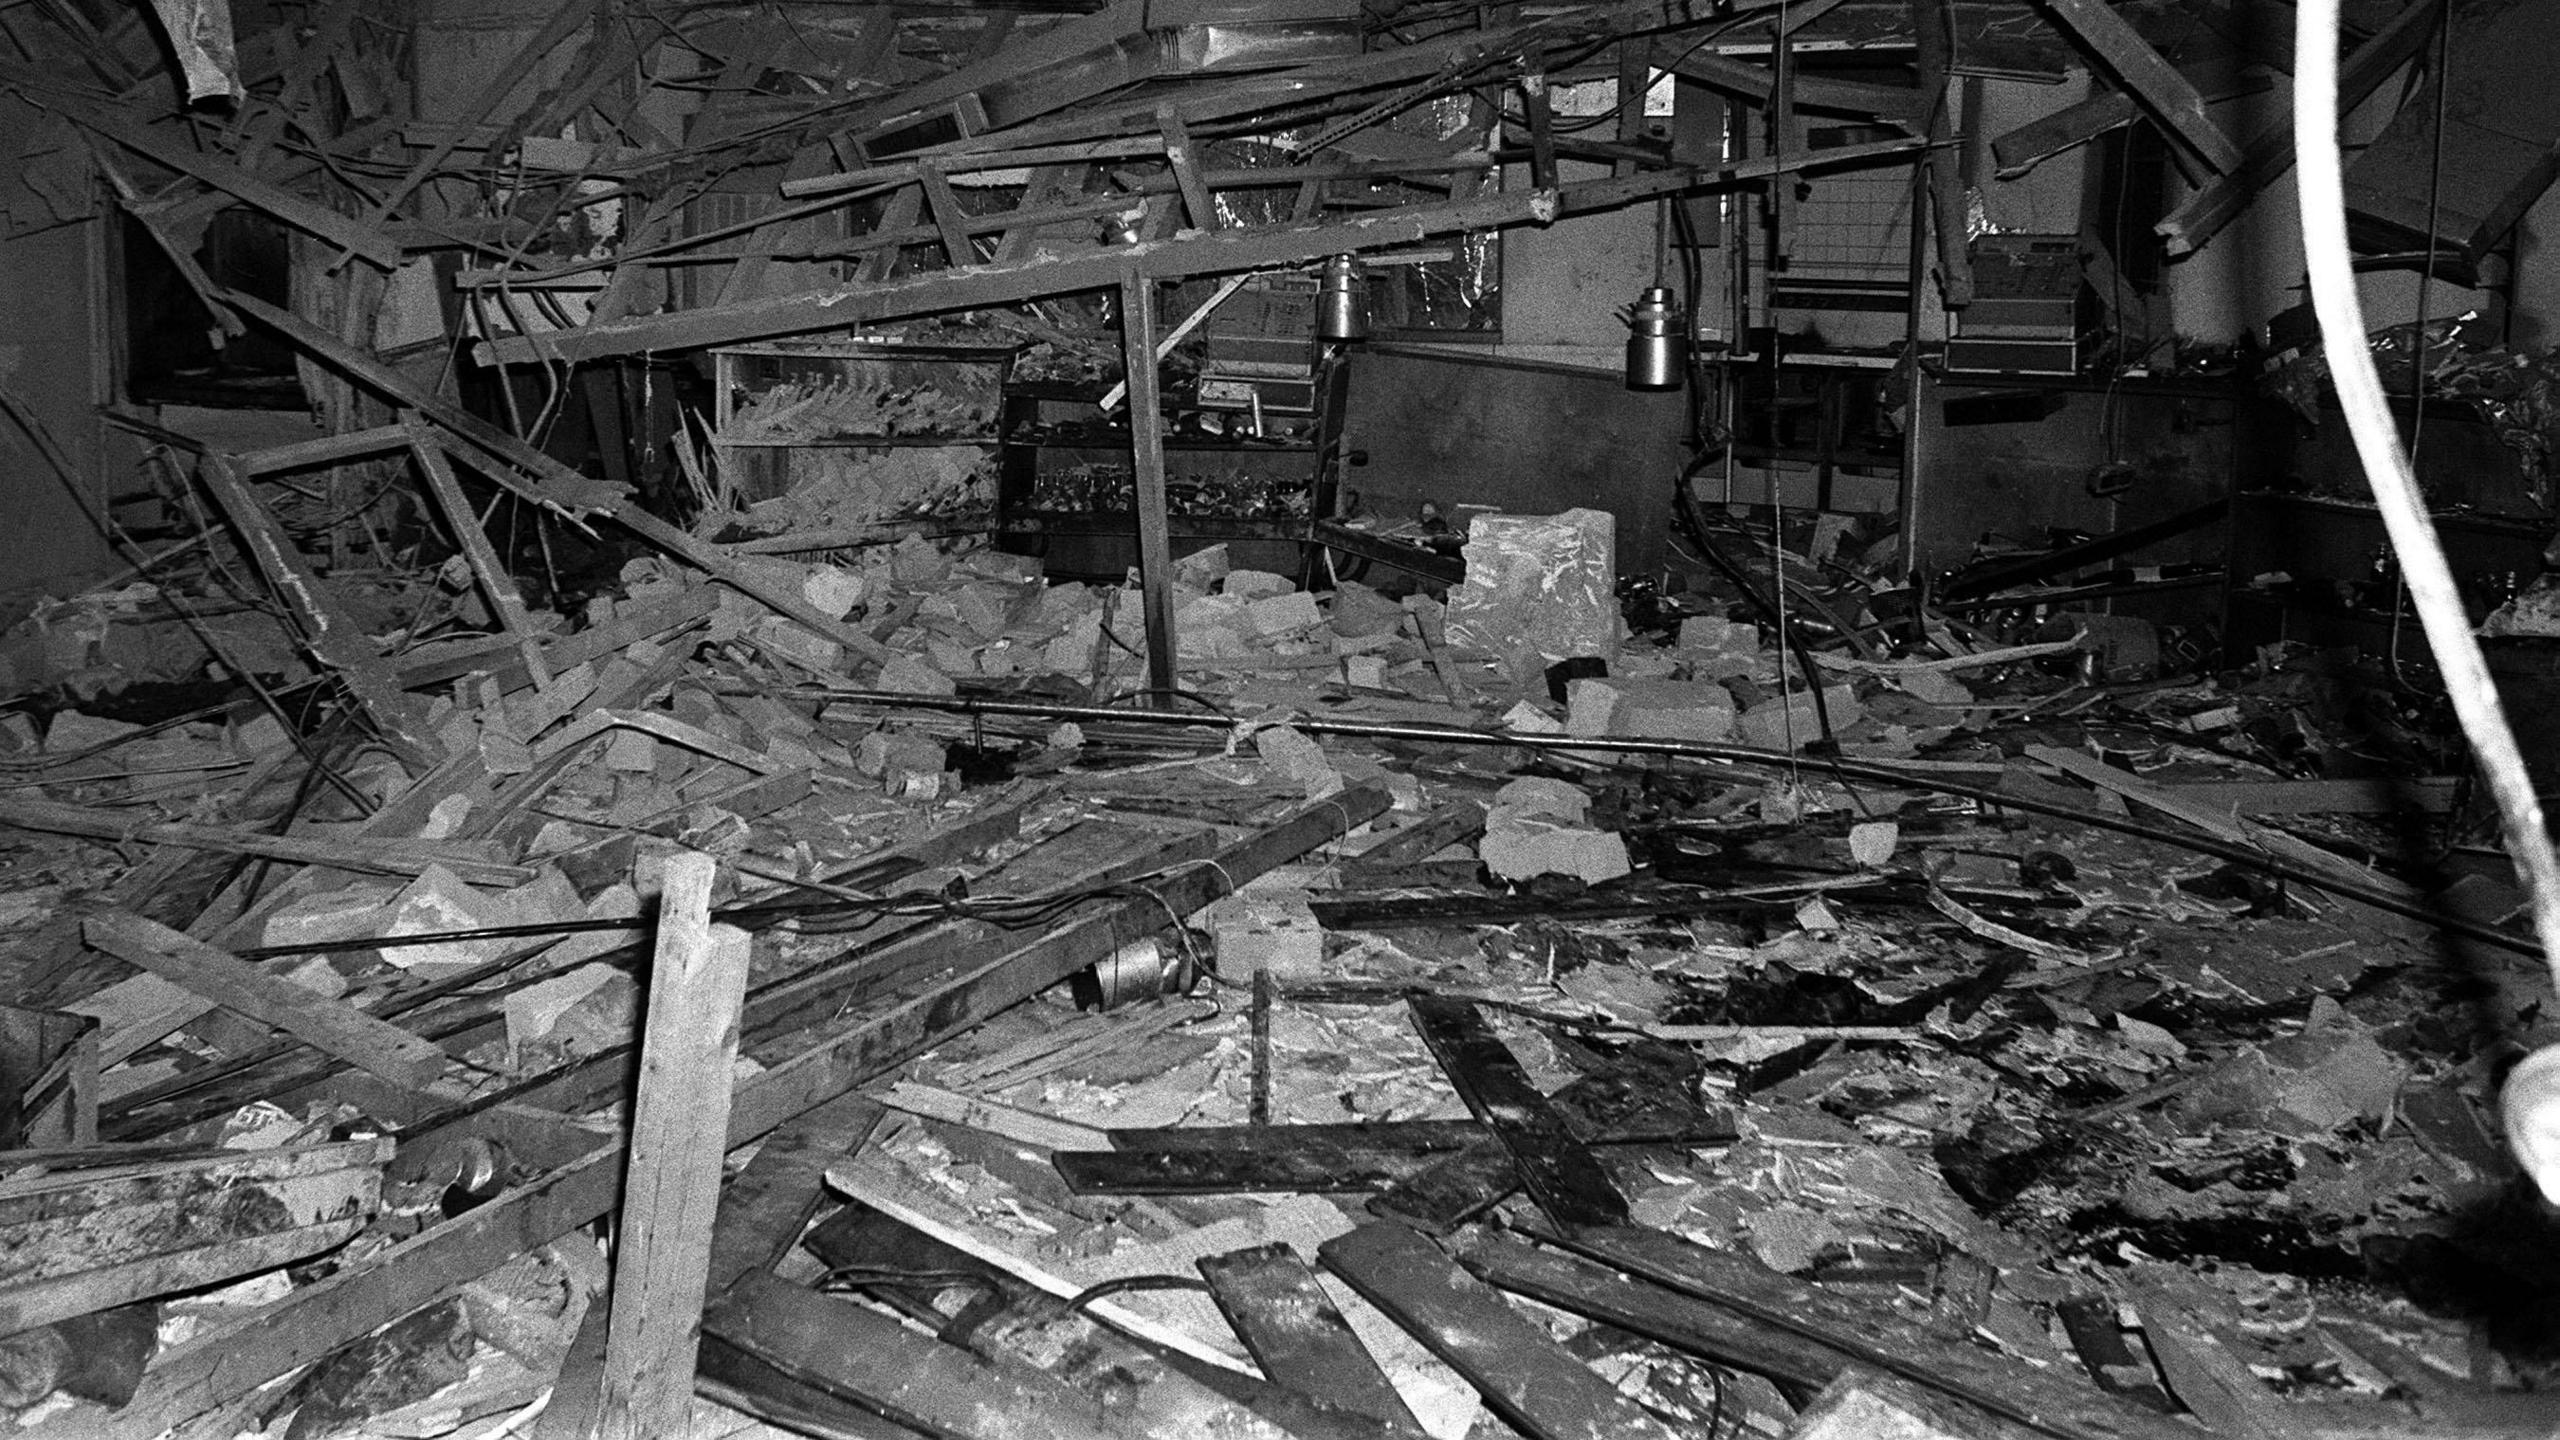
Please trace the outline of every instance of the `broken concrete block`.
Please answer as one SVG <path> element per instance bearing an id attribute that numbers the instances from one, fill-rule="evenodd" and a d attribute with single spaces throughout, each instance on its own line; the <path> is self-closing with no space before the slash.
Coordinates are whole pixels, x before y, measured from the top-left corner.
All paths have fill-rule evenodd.
<path id="1" fill-rule="evenodd" d="M 952 695 L 957 691 L 950 676 L 922 659 L 905 652 L 891 654 L 883 664 L 874 685 L 882 691 L 927 695 Z"/>
<path id="2" fill-rule="evenodd" d="M 1259 599 L 1290 594 L 1298 588 L 1294 582 L 1276 573 L 1250 569 L 1235 569 L 1225 574 L 1223 590 L 1228 597 L 1250 603 Z"/>
<path id="3" fill-rule="evenodd" d="M 1608 735 L 1621 694 L 1620 689 L 1605 678 L 1584 678 L 1567 681 L 1566 689 L 1567 716 L 1564 725 L 1565 733 L 1586 738 Z"/>
<path id="4" fill-rule="evenodd" d="M 1336 582 L 1329 610 L 1329 623 L 1335 634 L 1349 639 L 1392 633 L 1402 624 L 1406 611 L 1400 603 L 1357 581 L 1341 580 Z"/>
<path id="5" fill-rule="evenodd" d="M 262 940 L 268 946 L 288 946 L 330 943 L 373 936 L 387 906 L 399 892 L 398 885 L 369 881 L 326 892 L 299 897 L 266 917 Z"/>
<path id="6" fill-rule="evenodd" d="M 1293 784 L 1300 786 L 1311 799 L 1341 789 L 1343 778 L 1317 743 L 1295 729 L 1285 726 L 1274 726 L 1257 731 L 1254 736 L 1257 754 L 1266 768 Z"/>
<path id="7" fill-rule="evenodd" d="M 1223 542 L 1200 549 L 1175 561 L 1175 579 L 1178 584 L 1187 585 L 1204 591 L 1212 588 L 1229 573 L 1232 567 L 1227 546 Z"/>
<path id="8" fill-rule="evenodd" d="M 1247 606 L 1247 615 L 1256 632 L 1267 638 L 1282 638 L 1305 633 L 1323 624 L 1324 617 L 1314 597 L 1304 592 L 1293 592 L 1255 600 Z"/>
<path id="9" fill-rule="evenodd" d="M 1608 659 L 1616 655 L 1621 621 L 1615 591 L 1614 516 L 1594 509 L 1573 509 L 1551 516 L 1479 514 L 1470 521 L 1465 580 L 1449 593 L 1445 630 L 1450 643 L 1506 657 L 1527 649 L 1551 662 L 1584 655 Z"/>
<path id="10" fill-rule="evenodd" d="M 841 669 L 843 652 L 841 643 L 780 616 L 769 615 L 757 620 L 750 633 L 756 643 L 764 649 L 812 669 L 831 673 Z"/>
<path id="11" fill-rule="evenodd" d="M 1383 657 L 1372 655 L 1352 655 L 1342 658 L 1342 668 L 1346 683 L 1356 688 L 1382 689 L 1386 687 L 1386 663 Z"/>
<path id="12" fill-rule="evenodd" d="M 1592 885 L 1632 873 L 1631 859 L 1622 839 L 1614 833 L 1586 829 L 1512 811 L 1498 809 L 1489 813 L 1487 829 L 1479 845 L 1479 855 L 1490 870 L 1506 880 L 1522 881 L 1546 874 L 1567 874 Z"/>
<path id="13" fill-rule="evenodd" d="M 1590 801 L 1586 793 L 1569 783 L 1545 777 L 1525 776 L 1511 782 L 1495 793 L 1493 808 L 1525 816 L 1553 818 L 1568 823 L 1580 823 L 1588 813 Z"/>
<path id="14" fill-rule="evenodd" d="M 654 772 L 660 759 L 657 737 L 645 732 L 619 728 L 610 734 L 604 757 L 607 768 L 618 772 L 645 774 Z"/>
<path id="15" fill-rule="evenodd" d="M 1514 704 L 1500 719 L 1503 728 L 1524 734 L 1538 734 L 1547 735 L 1565 733 L 1565 727 L 1552 716 L 1532 702 L 1524 700 Z"/>
<path id="16" fill-rule="evenodd" d="M 1322 975 L 1323 933 L 1304 894 L 1275 895 L 1244 893 L 1224 897 L 1209 908 L 1207 919 L 1216 949 L 1220 977 L 1229 984 L 1247 983 L 1253 974 L 1268 969 L 1282 983 L 1315 981 Z"/>
<path id="17" fill-rule="evenodd" d="M 830 565 L 814 566 L 802 583 L 803 598 L 814 608 L 831 618 L 842 619 L 867 598 L 870 589 L 861 576 Z"/>
<path id="18" fill-rule="evenodd" d="M 44 747 L 47 754 L 58 755 L 83 750 L 138 732 L 142 727 L 137 724 L 88 715 L 77 711 L 61 711 L 54 716 L 46 731 Z"/>
<path id="19" fill-rule="evenodd" d="M 1003 634 L 1010 622 L 1015 593 L 1009 588 L 993 582 L 977 582 L 963 587 L 952 596 L 957 618 L 980 638 L 991 640 Z"/>
<path id="20" fill-rule="evenodd" d="M 390 905 L 388 920 L 377 933 L 385 937 L 424 935 L 514 923 L 507 905 L 468 885 L 439 865 L 429 865 Z M 387 962 L 426 978 L 437 978 L 495 959 L 513 942 L 501 939 L 473 941 L 445 941 L 385 948 L 381 953 Z"/>
<path id="21" fill-rule="evenodd" d="M 1731 694 L 1719 685 L 1654 679 L 1626 679 L 1607 682 L 1619 692 L 1605 733 L 1627 737 L 1717 742 L 1730 738 L 1736 725 L 1736 707 Z"/>
<path id="22" fill-rule="evenodd" d="M 1741 713 L 1735 727 L 1735 737 L 1743 743 L 1768 749 L 1785 749 L 1813 743 L 1823 737 L 1821 723 L 1811 692 L 1799 690 L 1759 702 Z M 1864 713 L 1850 685 L 1825 686 L 1823 697 L 1834 733 L 1847 731 Z"/>

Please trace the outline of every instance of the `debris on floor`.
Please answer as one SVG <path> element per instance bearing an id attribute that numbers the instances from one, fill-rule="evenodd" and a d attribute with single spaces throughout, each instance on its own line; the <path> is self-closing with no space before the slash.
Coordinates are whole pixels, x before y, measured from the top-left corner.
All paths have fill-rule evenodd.
<path id="1" fill-rule="evenodd" d="M 2489 1098 L 2501 1064 L 2550 1030 L 2506 873 L 2457 843 L 2412 868 L 2410 822 L 2455 835 L 2459 785 L 2397 779 L 2321 694 L 2319 655 L 2232 677 L 2091 678 L 2087 640 L 1876 626 L 1856 649 L 1765 645 L 1743 597 L 1710 580 L 1608 633 L 1615 659 L 1559 654 L 1489 605 L 1325 587 L 1195 554 L 1179 587 L 1181 703 L 1147 707 L 1139 590 L 1047 582 L 1025 558 L 913 535 L 813 562 L 737 556 L 717 583 L 682 552 L 636 558 L 581 608 L 447 661 L 432 641 L 352 675 L 120 672 L 91 652 L 12 712 L 10 1065 L 17 1130 L 1 1187 L 8 1399 L 30 1434 L 559 1435 L 617 1413 L 714 1434 L 749 1417 L 804 1434 L 985 1433 L 968 1414 L 1039 1414 L 1049 1432 L 1169 1433 L 1206 1422 L 1257 1435 L 2051 1434 L 2522 1432 L 2560 1376 L 2560 1251 L 2495 1140 Z M 638 1294 L 698 1294 L 703 1323 L 650 1312 Z"/>

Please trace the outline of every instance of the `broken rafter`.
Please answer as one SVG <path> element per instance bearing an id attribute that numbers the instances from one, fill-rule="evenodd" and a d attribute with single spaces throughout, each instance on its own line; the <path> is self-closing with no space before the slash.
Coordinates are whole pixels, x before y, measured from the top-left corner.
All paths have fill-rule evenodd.
<path id="1" fill-rule="evenodd" d="M 843 329 L 901 318 L 1115 286 L 1128 274 L 1167 279 L 1304 263 L 1337 253 L 1390 249 L 1437 235 L 1550 221 L 1568 215 L 1608 211 L 1661 196 L 1783 174 L 1814 166 L 1846 168 L 1910 157 L 1922 148 L 1922 141 L 1881 142 L 1708 168 L 1680 168 L 1565 187 L 1550 194 L 1513 192 L 1464 201 L 1406 206 L 1348 219 L 1228 230 L 1065 256 L 1042 256 L 706 309 L 627 320 L 532 338 L 518 336 L 483 342 L 480 355 L 500 363 L 583 360 L 648 351 L 682 350 L 815 330 Z"/>
<path id="2" fill-rule="evenodd" d="M 2101 0 L 2044 0 L 2059 27 L 2120 81 L 2146 113 L 2161 125 L 2186 167 L 2226 176 L 2238 171 L 2247 160 L 2243 150 L 2213 121 L 2195 87 L 2160 55 L 2119 13 Z"/>
<path id="3" fill-rule="evenodd" d="M 2279 117 L 2249 141 L 2241 167 L 2203 186 L 2154 227 L 2173 257 L 2190 253 L 2208 241 L 2290 168 L 2294 158 L 2290 120 Z M 2441 0 L 2414 0 L 2341 63 L 2338 80 L 2341 110 L 2359 105 L 2426 45 Z"/>

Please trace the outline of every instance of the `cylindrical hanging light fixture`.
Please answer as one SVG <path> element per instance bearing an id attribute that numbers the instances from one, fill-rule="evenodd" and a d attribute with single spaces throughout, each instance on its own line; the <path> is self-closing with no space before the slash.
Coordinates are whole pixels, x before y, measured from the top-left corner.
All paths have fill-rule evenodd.
<path id="1" fill-rule="evenodd" d="M 1625 384 L 1628 389 L 1639 391 L 1669 391 L 1681 388 L 1686 377 L 1687 339 L 1680 306 L 1671 289 L 1661 285 L 1648 286 L 1626 316 L 1630 328 L 1626 356 Z"/>
<path id="2" fill-rule="evenodd" d="M 1644 289 L 1633 307 L 1622 315 L 1629 325 L 1625 377 L 1626 388 L 1637 391 L 1670 391 L 1682 388 L 1686 378 L 1688 336 L 1682 306 L 1665 282 L 1669 263 L 1671 201 L 1666 198 L 1657 202 L 1657 249 L 1653 284 Z"/>
<path id="3" fill-rule="evenodd" d="M 1316 331 L 1318 339 L 1328 342 L 1347 342 L 1366 338 L 1369 328 L 1364 280 L 1354 256 L 1340 253 L 1325 261 L 1318 294 Z"/>

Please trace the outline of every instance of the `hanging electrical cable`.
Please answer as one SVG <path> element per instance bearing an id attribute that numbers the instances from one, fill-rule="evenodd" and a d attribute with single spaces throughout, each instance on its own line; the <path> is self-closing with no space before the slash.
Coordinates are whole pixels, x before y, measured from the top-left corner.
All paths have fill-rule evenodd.
<path id="1" fill-rule="evenodd" d="M 2337 113 L 2339 0 L 2301 0 L 2297 7 L 2294 130 L 2303 242 L 2312 298 L 2330 370 L 2357 451 L 2450 701 L 2498 808 L 2513 861 L 2530 894 L 2532 920 L 2555 985 L 2560 988 L 2560 867 L 2537 795 L 2399 438 L 2369 350 L 2347 234 Z M 2509 1142 L 2548 1200 L 2560 1205 L 2560 1045 L 2529 1055 L 2508 1078 L 2503 1108 Z"/>

